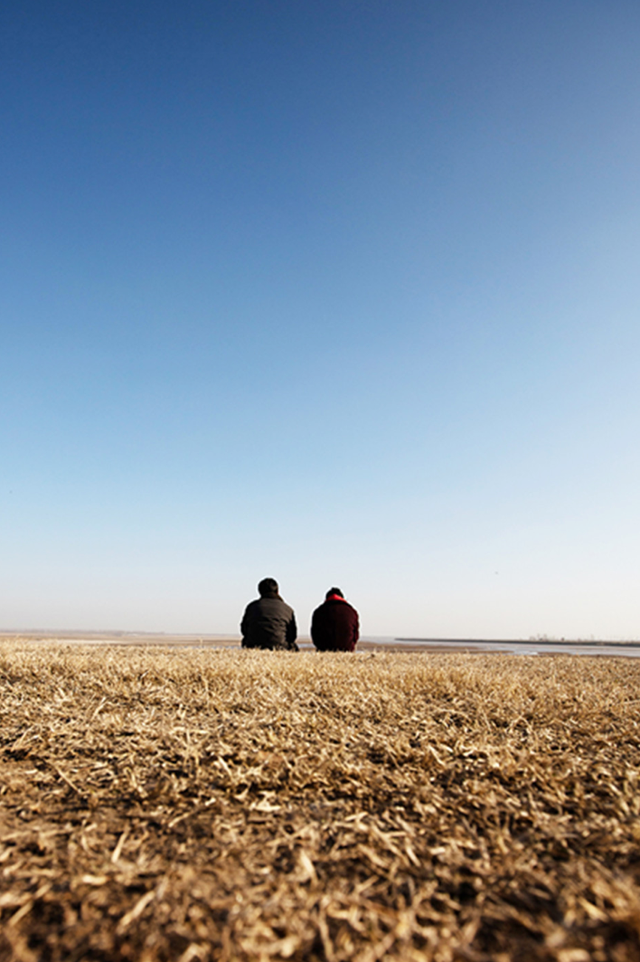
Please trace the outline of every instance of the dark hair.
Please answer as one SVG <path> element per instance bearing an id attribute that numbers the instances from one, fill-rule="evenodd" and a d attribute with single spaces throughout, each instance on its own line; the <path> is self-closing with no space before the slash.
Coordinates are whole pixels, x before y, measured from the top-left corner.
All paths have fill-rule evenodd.
<path id="1" fill-rule="evenodd" d="M 258 590 L 261 597 L 278 597 L 279 587 L 277 581 L 272 578 L 265 578 L 258 583 Z"/>
<path id="2" fill-rule="evenodd" d="M 340 597 L 344 598 L 344 595 L 341 589 L 337 587 L 332 587 L 327 591 L 326 595 L 326 599 L 333 595 L 337 595 Z"/>

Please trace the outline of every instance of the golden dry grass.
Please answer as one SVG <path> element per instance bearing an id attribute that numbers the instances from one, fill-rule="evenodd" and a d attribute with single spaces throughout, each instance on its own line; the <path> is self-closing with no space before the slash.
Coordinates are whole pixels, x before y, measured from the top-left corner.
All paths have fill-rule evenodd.
<path id="1" fill-rule="evenodd" d="M 217 960 L 438 960 L 555 960 L 567 962 L 640 960 L 640 822 L 639 775 L 640 663 L 630 659 L 517 658 L 510 656 L 384 654 L 355 656 L 224 651 L 174 651 L 4 643 L 0 648 L 0 960 Z"/>

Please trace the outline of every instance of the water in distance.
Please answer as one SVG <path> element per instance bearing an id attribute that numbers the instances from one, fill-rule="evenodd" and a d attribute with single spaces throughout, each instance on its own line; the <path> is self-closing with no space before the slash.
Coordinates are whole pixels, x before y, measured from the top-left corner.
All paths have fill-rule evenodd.
<path id="1" fill-rule="evenodd" d="M 551 639 L 508 640 L 474 639 L 408 638 L 398 637 L 393 639 L 369 639 L 373 643 L 391 644 L 396 648 L 400 649 L 453 651 L 460 650 L 484 652 L 500 652 L 525 655 L 550 654 L 597 655 L 633 657 L 640 657 L 640 641 L 574 640 L 570 641 Z"/>

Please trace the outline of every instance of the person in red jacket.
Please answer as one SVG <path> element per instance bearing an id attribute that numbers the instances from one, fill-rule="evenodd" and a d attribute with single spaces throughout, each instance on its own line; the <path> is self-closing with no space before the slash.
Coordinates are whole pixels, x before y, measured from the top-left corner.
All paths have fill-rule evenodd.
<path id="1" fill-rule="evenodd" d="M 326 594 L 326 601 L 313 612 L 311 626 L 311 637 L 314 645 L 318 651 L 354 651 L 359 637 L 359 619 L 357 611 L 345 600 L 343 593 L 338 587 L 332 587 Z"/>

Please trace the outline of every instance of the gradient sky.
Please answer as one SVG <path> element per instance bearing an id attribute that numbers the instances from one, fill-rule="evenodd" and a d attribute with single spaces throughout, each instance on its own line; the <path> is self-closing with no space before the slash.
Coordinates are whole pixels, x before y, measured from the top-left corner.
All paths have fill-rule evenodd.
<path id="1" fill-rule="evenodd" d="M 306 633 L 312 609 L 335 583 L 359 609 L 365 635 L 640 638 L 640 444 L 640 7 L 635 0 L 259 0 L 22 0 L 0 8 L 0 225 L 1 627 L 233 632 L 259 578 L 275 576 Z"/>

